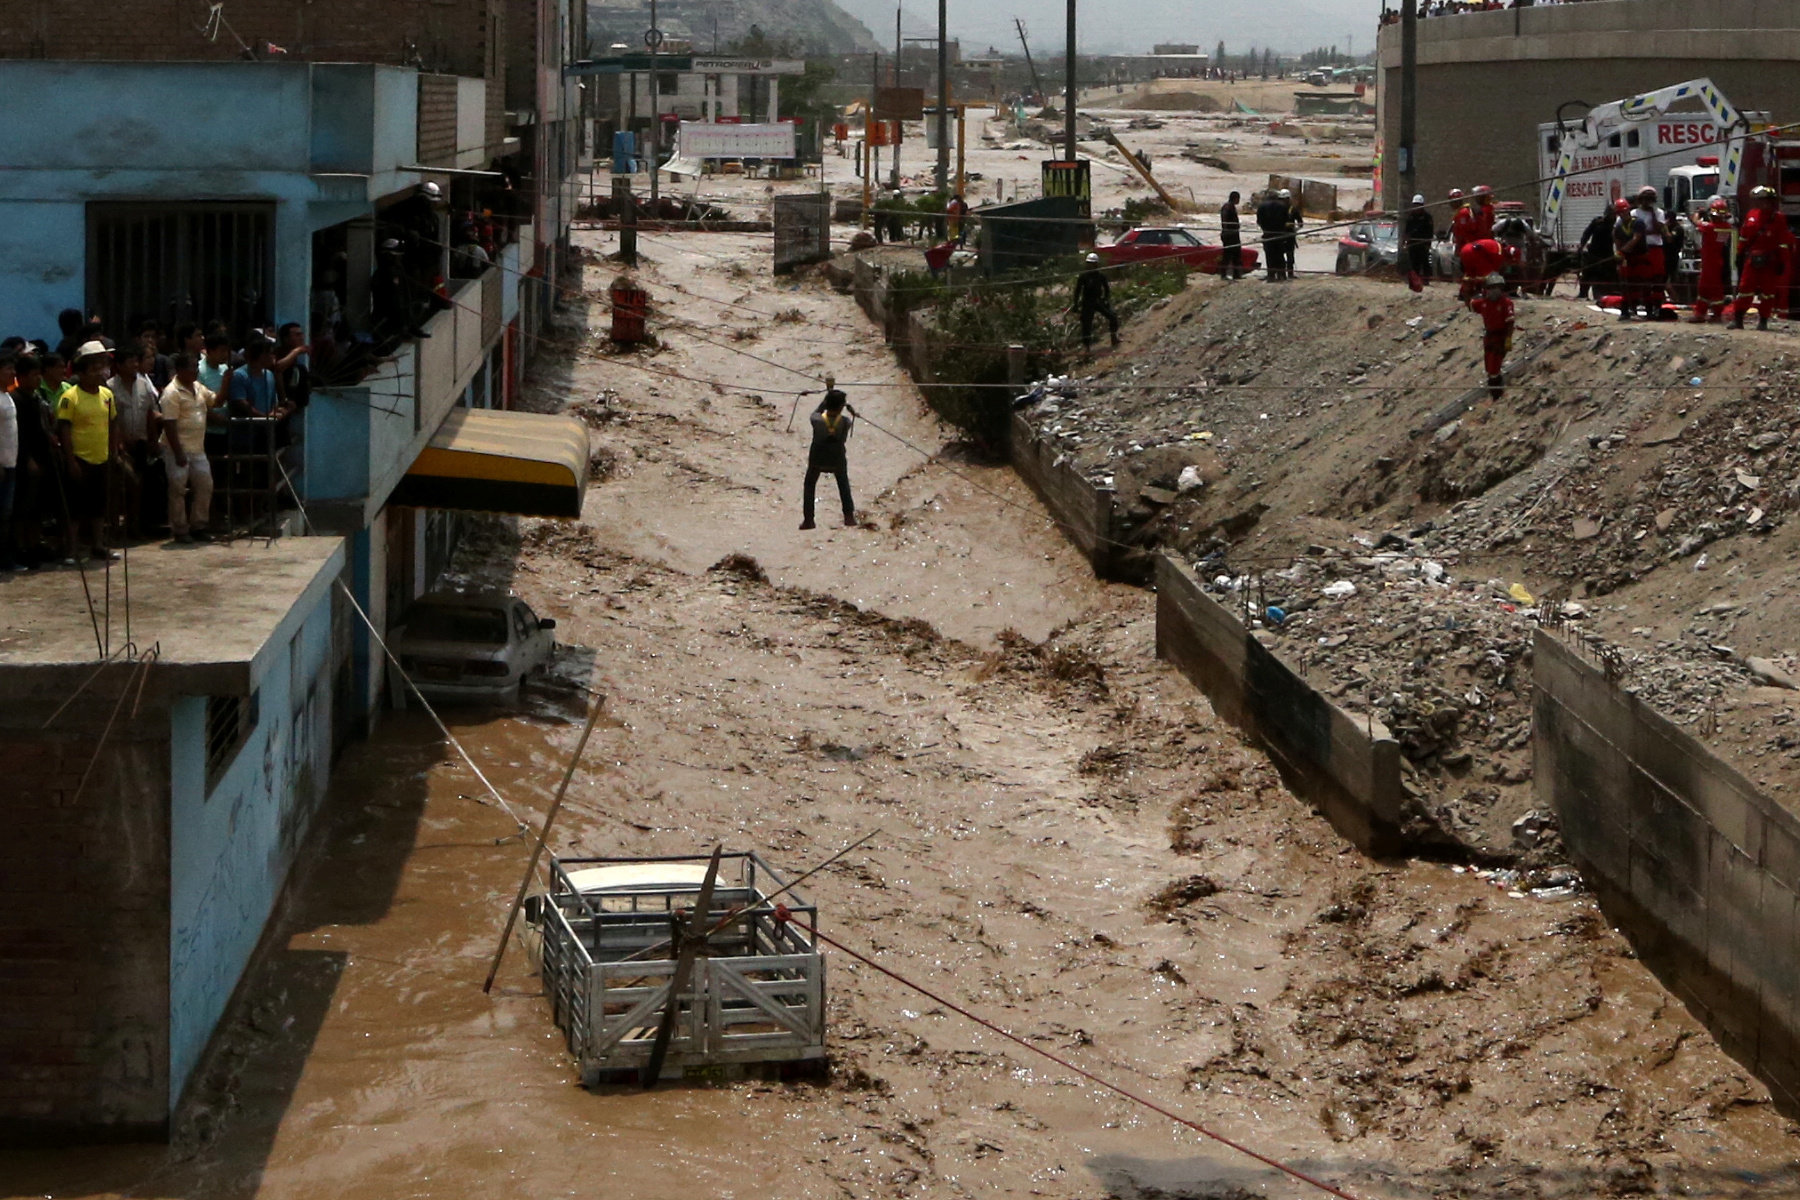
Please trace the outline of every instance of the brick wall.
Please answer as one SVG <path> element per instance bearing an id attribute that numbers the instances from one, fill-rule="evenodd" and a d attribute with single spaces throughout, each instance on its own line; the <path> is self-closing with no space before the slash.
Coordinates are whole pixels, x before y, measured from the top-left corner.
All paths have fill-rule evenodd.
<path id="1" fill-rule="evenodd" d="M 155 1135 L 165 1127 L 169 1096 L 168 1052 L 169 874 L 167 711 L 148 701 L 135 724 L 121 718 L 84 788 L 81 781 L 128 670 L 121 665 L 78 698 L 45 734 L 26 728 L 0 728 L 0 761 L 7 765 L 0 796 L 0 980 L 0 1142 L 27 1142 L 76 1130 L 86 1137 Z M 7 702 L 0 721 L 25 725 L 24 713 L 46 714 L 55 707 L 48 695 L 41 705 Z"/>
<path id="2" fill-rule="evenodd" d="M 420 163 L 437 166 L 454 166 L 457 148 L 457 77 L 452 75 L 421 74 L 418 78 L 419 102 L 417 136 L 417 156 Z"/>
<path id="3" fill-rule="evenodd" d="M 317 61 L 370 61 L 473 76 L 484 74 L 490 6 L 498 8 L 504 0 L 326 0 L 232 0 L 224 7 L 224 22 L 215 29 L 199 29 L 207 7 L 196 0 L 7 0 L 0 4 L 0 57 L 156 61 L 233 60 L 243 56 L 243 47 L 273 43 L 285 49 L 290 58 Z"/>

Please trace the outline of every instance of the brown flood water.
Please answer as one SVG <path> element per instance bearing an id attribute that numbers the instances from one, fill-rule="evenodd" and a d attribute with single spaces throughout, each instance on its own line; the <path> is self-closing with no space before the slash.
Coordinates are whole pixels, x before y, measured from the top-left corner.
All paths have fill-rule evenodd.
<path id="1" fill-rule="evenodd" d="M 584 399 L 609 386 L 621 397 L 596 433 L 618 466 L 592 493 L 582 528 L 527 522 L 516 568 L 503 535 L 464 555 L 469 573 L 508 581 L 560 627 L 559 685 L 537 690 L 518 715 L 457 713 L 455 731 L 513 803 L 541 815 L 582 720 L 576 681 L 611 697 L 553 846 L 588 853 L 686 853 L 720 841 L 798 872 L 875 827 L 881 835 L 808 886 L 828 931 L 1057 1052 L 1365 1197 L 1779 1196 L 1797 1191 L 1795 1130 L 1633 957 L 1586 898 L 1523 899 L 1440 865 L 1369 863 L 1284 790 L 1267 762 L 1215 722 L 1202 697 L 1152 658 L 1152 597 L 1096 583 L 1004 470 L 955 466 L 1011 506 L 865 427 L 851 446 L 867 528 L 795 533 L 803 433 L 784 431 L 792 398 L 757 392 L 806 382 L 665 323 L 683 317 L 729 347 L 858 382 L 901 380 L 876 337 L 816 325 L 859 326 L 853 306 L 814 283 L 776 289 L 756 273 L 759 238 L 648 239 L 647 284 L 668 310 L 655 366 L 732 382 L 716 390 L 584 360 L 551 390 Z M 552 1196 L 690 1197 L 1295 1197 L 1317 1193 L 1079 1081 L 840 956 L 829 956 L 830 1080 L 582 1091 L 523 952 L 513 949 L 493 997 L 479 986 L 526 853 L 431 726 L 409 712 L 345 757 L 327 816 L 270 944 L 228 1018 L 173 1146 L 0 1154 L 0 1193 L 210 1199 Z M 851 402 L 933 451 L 946 442 L 908 389 L 860 387 Z M 702 298 L 808 313 L 814 324 L 760 322 Z M 770 579 L 710 567 L 730 552 L 755 556 Z M 720 324 L 760 331 L 735 343 Z"/>

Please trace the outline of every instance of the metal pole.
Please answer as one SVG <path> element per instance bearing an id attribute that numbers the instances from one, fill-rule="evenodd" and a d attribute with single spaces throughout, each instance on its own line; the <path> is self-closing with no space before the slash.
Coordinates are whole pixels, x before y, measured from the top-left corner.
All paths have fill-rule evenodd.
<path id="1" fill-rule="evenodd" d="M 653 217 L 659 210 L 660 105 L 660 84 L 657 62 L 661 38 L 657 20 L 657 0 L 650 0 L 651 28 L 646 38 L 649 43 L 651 55 L 650 86 L 651 105 L 650 156 L 650 198 Z"/>
<path id="2" fill-rule="evenodd" d="M 901 86 L 901 70 L 903 47 L 901 22 L 902 18 L 902 10 L 897 5 L 895 26 L 896 34 L 895 45 L 896 49 L 892 73 L 893 86 L 897 89 Z M 899 145 L 893 147 L 891 162 L 890 186 L 897 191 L 900 187 Z"/>
<path id="3" fill-rule="evenodd" d="M 871 228 L 873 221 L 873 175 L 875 169 L 873 151 L 873 113 L 875 85 L 879 77 L 879 54 L 872 54 L 872 86 L 868 104 L 865 109 L 865 135 L 862 146 L 863 166 L 863 189 L 862 228 Z"/>
<path id="4" fill-rule="evenodd" d="M 604 710 L 605 697 L 596 697 L 592 710 L 547 814 L 508 918 L 483 988 L 484 993 L 490 992 L 500 967 L 506 946 L 514 929 L 517 917 L 533 879 L 553 825 L 562 805 L 569 785 L 592 733 Z"/>
<path id="5" fill-rule="evenodd" d="M 1065 102 L 1065 159 L 1072 163 L 1077 160 L 1076 102 L 1077 98 L 1076 61 L 1077 21 L 1076 0 L 1066 0 Z"/>
<path id="6" fill-rule="evenodd" d="M 937 135 L 937 156 L 935 176 L 935 189 L 941 196 L 947 192 L 949 180 L 948 106 L 949 102 L 947 15 L 947 0 L 938 0 L 937 107 L 936 121 Z"/>
<path id="7" fill-rule="evenodd" d="M 1402 43 L 1402 58 L 1400 96 L 1399 167 L 1400 196 L 1396 199 L 1390 193 L 1385 199 L 1385 206 L 1397 210 L 1416 193 L 1417 164 L 1414 152 L 1417 97 L 1416 88 L 1417 53 L 1417 0 L 1403 0 L 1401 29 Z"/>

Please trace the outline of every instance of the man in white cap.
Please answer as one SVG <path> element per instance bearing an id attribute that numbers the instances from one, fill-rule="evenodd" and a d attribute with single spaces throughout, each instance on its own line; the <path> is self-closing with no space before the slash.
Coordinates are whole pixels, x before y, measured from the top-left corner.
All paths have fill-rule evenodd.
<path id="1" fill-rule="evenodd" d="M 1091 350 L 1093 341 L 1093 328 L 1096 315 L 1104 315 L 1109 325 L 1111 345 L 1119 345 L 1119 320 L 1110 302 L 1110 284 L 1104 272 L 1099 255 L 1091 252 L 1086 255 L 1084 268 L 1079 275 L 1075 284 L 1073 307 L 1078 308 L 1084 350 Z"/>
<path id="2" fill-rule="evenodd" d="M 1405 267 L 1407 271 L 1409 284 L 1415 292 L 1421 290 L 1431 275 L 1431 249 L 1435 236 L 1435 224 L 1422 194 L 1415 194 L 1406 212 L 1402 231 L 1406 255 Z"/>
<path id="3" fill-rule="evenodd" d="M 93 559 L 102 560 L 117 557 L 106 548 L 104 529 L 108 515 L 109 484 L 114 458 L 119 449 L 118 414 L 114 394 L 104 383 L 111 371 L 111 352 L 98 340 L 82 344 L 75 353 L 73 380 L 56 401 L 54 416 L 57 439 L 62 450 L 69 519 L 66 543 L 71 562 L 78 553 L 76 522 L 87 525 Z"/>

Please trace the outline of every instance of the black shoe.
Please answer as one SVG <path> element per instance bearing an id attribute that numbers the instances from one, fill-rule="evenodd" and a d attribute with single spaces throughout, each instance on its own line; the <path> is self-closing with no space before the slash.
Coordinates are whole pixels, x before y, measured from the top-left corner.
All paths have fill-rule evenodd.
<path id="1" fill-rule="evenodd" d="M 1758 331 L 1768 331 L 1770 328 L 1770 319 L 1766 314 L 1759 316 Z"/>
<path id="2" fill-rule="evenodd" d="M 846 515 L 844 519 L 844 527 L 849 528 L 854 528 L 858 526 L 856 518 L 852 515 Z"/>
<path id="3" fill-rule="evenodd" d="M 816 528 L 816 524 L 811 518 L 803 521 L 799 527 L 800 530 L 812 530 Z"/>
<path id="4" fill-rule="evenodd" d="M 196 528 L 190 531 L 194 541 L 204 543 L 209 543 L 213 541 L 213 537 L 207 529 L 203 528 Z"/>

